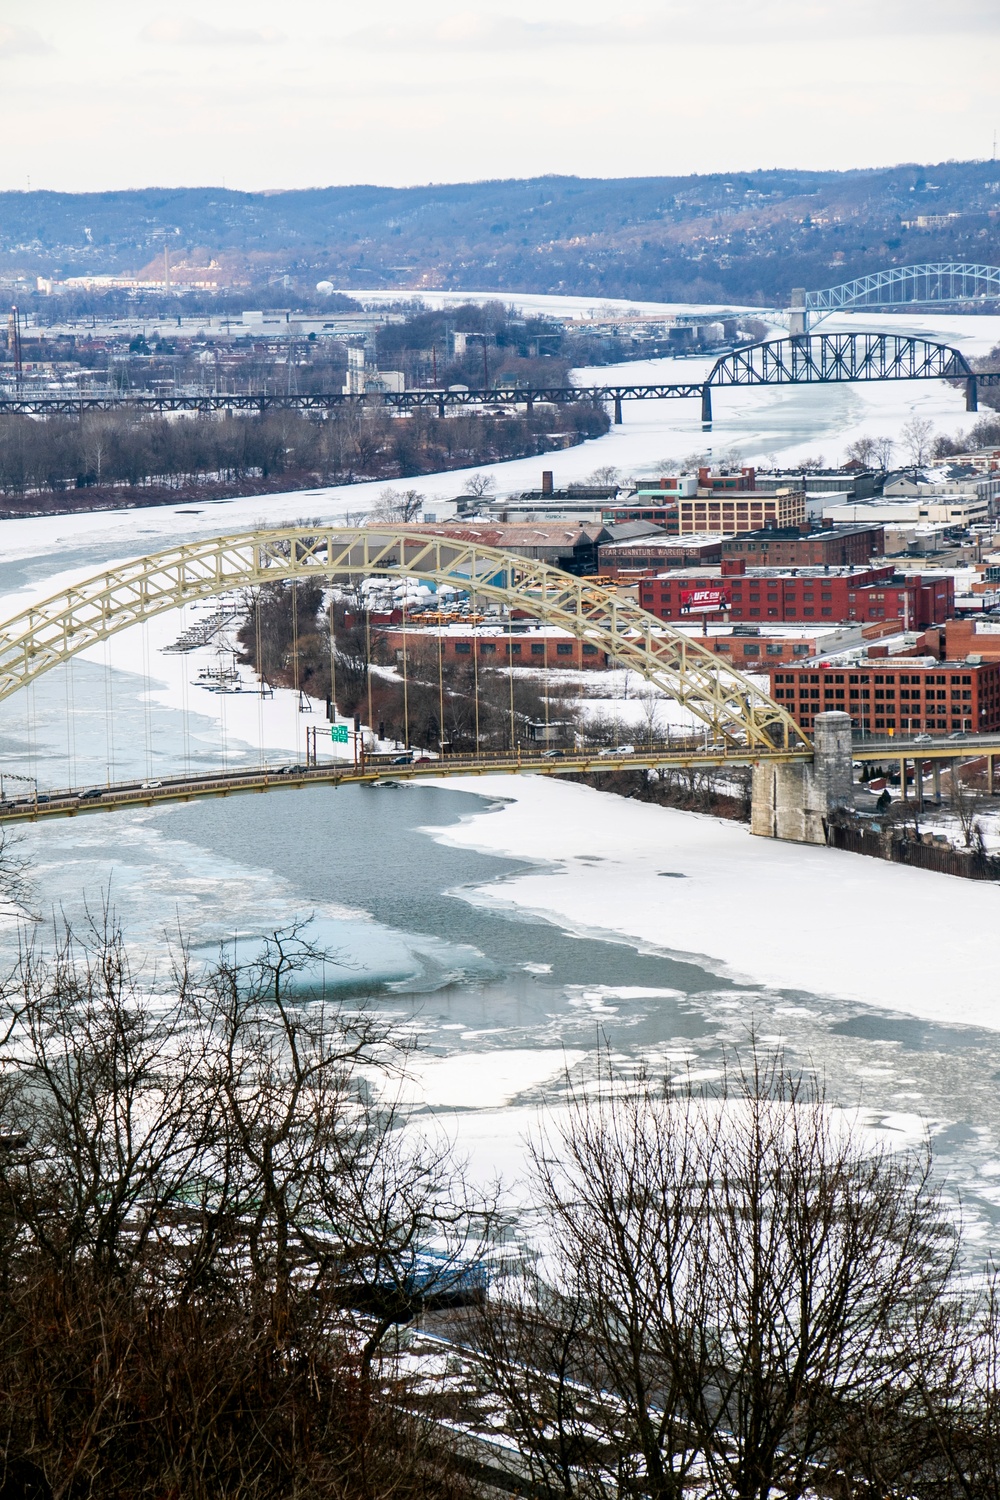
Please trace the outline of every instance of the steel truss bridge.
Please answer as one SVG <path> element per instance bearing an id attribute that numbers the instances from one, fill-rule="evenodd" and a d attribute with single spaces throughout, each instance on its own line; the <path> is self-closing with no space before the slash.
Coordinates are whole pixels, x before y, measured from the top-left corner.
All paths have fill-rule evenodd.
<path id="1" fill-rule="evenodd" d="M 690 770 L 754 765 L 764 759 L 781 764 L 812 760 L 812 752 L 802 748 L 764 752 L 672 744 L 607 755 L 594 749 L 552 756 L 539 752 L 445 756 L 439 759 L 419 759 L 408 765 L 399 765 L 397 756 L 367 759 L 354 766 L 342 762 L 316 766 L 251 767 L 241 771 L 182 777 L 166 777 L 157 785 L 130 782 L 85 789 L 68 789 L 0 802 L 0 824 L 34 822 L 50 818 L 148 807 L 311 786 L 373 785 L 456 776 L 529 773 L 546 775 L 587 774 L 669 767 Z"/>
<path id="2" fill-rule="evenodd" d="M 839 310 L 870 309 L 932 303 L 944 305 L 966 304 L 976 300 L 1000 298 L 1000 267 L 968 263 L 928 263 L 912 266 L 894 267 L 852 280 L 831 288 L 805 293 L 806 312 L 824 315 Z"/>
<path id="3" fill-rule="evenodd" d="M 596 403 L 613 405 L 615 421 L 620 423 L 625 400 L 701 399 L 703 422 L 712 421 L 712 391 L 732 387 L 932 379 L 963 381 L 969 410 L 977 410 L 978 385 L 1000 383 L 1000 372 L 974 372 L 959 349 L 914 336 L 869 332 L 803 335 L 751 344 L 721 356 L 704 379 L 689 382 L 550 387 L 508 387 L 451 390 L 418 389 L 400 392 L 272 394 L 161 393 L 149 395 L 90 395 L 23 392 L 0 396 L 0 413 L 52 416 L 111 410 L 156 413 L 185 411 L 201 414 L 293 410 L 321 417 L 337 409 L 378 408 L 404 412 L 430 410 L 443 417 L 448 409 L 525 406 L 530 413 L 536 403 Z"/>
<path id="4" fill-rule="evenodd" d="M 557 759 L 541 755 L 448 757 L 417 767 L 393 768 L 391 775 L 467 774 L 476 770 L 570 770 L 675 764 L 753 764 L 763 760 L 809 760 L 813 748 L 787 710 L 699 642 L 657 621 L 633 602 L 554 567 L 483 546 L 401 528 L 301 527 L 258 530 L 200 540 L 119 564 L 33 606 L 0 625 L 0 701 L 86 648 L 166 611 L 243 588 L 294 580 L 333 582 L 412 579 L 451 585 L 479 598 L 518 608 L 591 644 L 680 702 L 706 727 L 705 746 L 658 747 L 615 759 L 587 751 Z M 33 806 L 5 803 L 0 815 L 6 819 L 90 810 L 90 806 L 129 806 L 301 784 L 307 779 L 334 781 L 367 779 L 386 774 L 385 767 L 345 767 L 299 769 L 292 778 L 262 768 L 225 776 L 170 779 L 158 787 L 137 787 L 133 781 L 88 799 L 72 792 L 33 799 Z"/>

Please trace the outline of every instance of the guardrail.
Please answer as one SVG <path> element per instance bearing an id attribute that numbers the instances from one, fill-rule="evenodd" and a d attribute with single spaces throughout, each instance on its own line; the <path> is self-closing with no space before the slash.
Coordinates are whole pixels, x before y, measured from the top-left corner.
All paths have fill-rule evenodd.
<path id="1" fill-rule="evenodd" d="M 536 753 L 486 752 L 477 755 L 409 758 L 387 756 L 359 763 L 331 762 L 326 765 L 249 768 L 199 777 L 168 778 L 100 787 L 43 791 L 30 797 L 0 800 L 0 823 L 33 822 L 49 818 L 157 806 L 206 798 L 319 785 L 334 786 L 496 773 L 515 774 L 597 773 L 632 769 L 639 770 L 661 767 L 751 765 L 761 761 L 790 762 L 811 759 L 812 749 L 762 751 L 734 746 L 705 745 L 703 741 L 697 745 L 644 747 L 631 751 L 594 748 Z"/>

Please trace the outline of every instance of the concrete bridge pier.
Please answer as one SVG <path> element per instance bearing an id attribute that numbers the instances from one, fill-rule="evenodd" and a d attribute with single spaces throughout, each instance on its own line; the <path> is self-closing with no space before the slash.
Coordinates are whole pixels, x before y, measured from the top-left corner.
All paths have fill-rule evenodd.
<path id="1" fill-rule="evenodd" d="M 966 379 L 966 408 L 967 412 L 978 412 L 978 382 L 974 375 Z"/>
<path id="2" fill-rule="evenodd" d="M 850 714 L 833 710 L 816 716 L 813 736 L 814 758 L 812 763 L 761 764 L 753 768 L 752 791 L 751 832 L 756 835 L 801 843 L 826 844 L 828 817 L 839 808 L 854 808 L 853 755 Z"/>
<path id="3" fill-rule="evenodd" d="M 703 429 L 710 429 L 713 421 L 711 387 L 707 384 L 702 386 L 701 399 L 701 409 L 702 425 Z"/>

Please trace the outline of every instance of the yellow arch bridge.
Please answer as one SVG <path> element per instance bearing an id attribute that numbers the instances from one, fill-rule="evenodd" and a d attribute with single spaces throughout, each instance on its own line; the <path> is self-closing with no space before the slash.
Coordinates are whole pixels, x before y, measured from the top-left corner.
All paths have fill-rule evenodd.
<path id="1" fill-rule="evenodd" d="M 627 753 L 569 752 L 561 756 L 520 751 L 453 756 L 390 767 L 392 777 L 442 776 L 499 770 L 552 773 L 629 767 L 791 764 L 812 761 L 813 748 L 791 716 L 752 681 L 692 638 L 662 623 L 617 593 L 548 565 L 480 545 L 402 527 L 300 526 L 255 530 L 187 543 L 111 567 L 0 623 L 0 701 L 78 653 L 122 631 L 191 602 L 271 583 L 306 580 L 346 584 L 360 579 L 415 580 L 454 587 L 480 599 L 523 611 L 592 645 L 682 705 L 705 727 L 700 735 Z M 163 778 L 156 786 L 127 781 L 99 789 L 44 794 L 0 805 L 0 820 L 5 822 L 323 782 L 370 781 L 387 775 L 385 757 L 356 765 L 249 769 L 223 774 Z"/>

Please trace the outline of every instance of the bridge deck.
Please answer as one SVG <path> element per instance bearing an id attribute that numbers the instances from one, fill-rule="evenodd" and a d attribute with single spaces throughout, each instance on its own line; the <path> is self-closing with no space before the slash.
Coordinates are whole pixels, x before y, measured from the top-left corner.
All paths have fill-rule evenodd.
<path id="1" fill-rule="evenodd" d="M 951 739 L 945 736 L 935 737 L 926 742 L 919 742 L 913 737 L 902 736 L 856 739 L 852 747 L 855 760 L 899 759 L 967 759 L 989 756 L 1000 757 L 1000 734 L 978 735 L 971 733 L 960 739 Z"/>
<path id="2" fill-rule="evenodd" d="M 752 765 L 764 761 L 783 763 L 811 760 L 811 749 L 767 752 L 709 747 L 669 751 L 662 748 L 626 754 L 602 754 L 596 751 L 541 754 L 458 756 L 399 764 L 388 756 L 358 768 L 342 762 L 312 767 L 259 767 L 192 777 L 166 777 L 159 783 L 123 783 L 80 790 L 67 789 L 40 793 L 35 797 L 0 802 L 0 824 L 35 822 L 44 819 L 185 802 L 195 800 L 318 785 L 334 786 L 500 773 L 552 775 L 670 767 L 685 769 Z"/>

